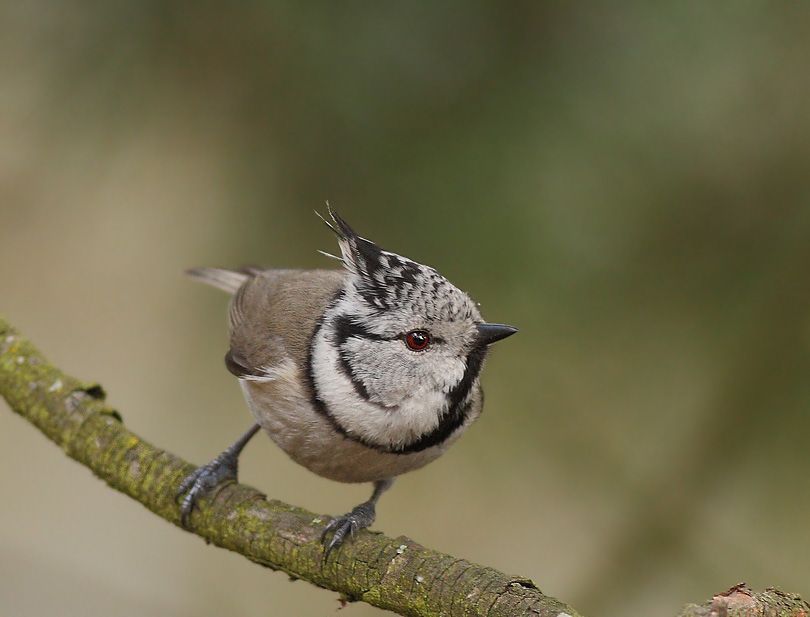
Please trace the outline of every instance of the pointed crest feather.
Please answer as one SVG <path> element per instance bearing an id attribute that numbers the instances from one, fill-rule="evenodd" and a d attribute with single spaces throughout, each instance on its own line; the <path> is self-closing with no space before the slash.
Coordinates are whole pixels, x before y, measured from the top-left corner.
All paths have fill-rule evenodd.
<path id="1" fill-rule="evenodd" d="M 321 250 L 317 250 L 317 252 L 324 256 L 338 261 L 344 264 L 345 266 L 345 260 L 341 257 L 335 255 Z"/>
<path id="2" fill-rule="evenodd" d="M 374 243 L 358 235 L 340 215 L 327 203 L 327 209 L 332 222 L 316 212 L 319 217 L 337 235 L 342 258 L 337 257 L 351 273 L 368 280 L 372 274 L 381 268 L 381 249 Z M 330 257 L 335 257 L 326 253 L 322 253 Z"/>
<path id="3" fill-rule="evenodd" d="M 337 225 L 338 229 L 336 229 L 330 225 L 341 240 L 349 240 L 353 238 L 359 238 L 358 234 L 349 226 L 346 222 L 327 202 L 327 206 L 329 214 L 336 225 Z"/>
<path id="4" fill-rule="evenodd" d="M 325 218 L 316 210 L 314 212 L 318 218 L 320 218 L 329 229 L 333 231 L 336 235 L 340 235 L 337 229 Z M 327 206 L 329 209 L 329 205 L 327 201 Z M 331 207 L 330 209 L 330 214 L 331 212 Z"/>

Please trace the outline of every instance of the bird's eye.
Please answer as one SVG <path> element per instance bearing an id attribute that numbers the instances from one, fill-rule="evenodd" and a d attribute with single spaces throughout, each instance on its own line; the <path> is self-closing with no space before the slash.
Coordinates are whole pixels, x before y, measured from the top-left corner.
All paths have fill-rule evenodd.
<path id="1" fill-rule="evenodd" d="M 426 349 L 429 345 L 431 341 L 430 334 L 424 330 L 415 330 L 406 334 L 405 341 L 409 348 L 414 351 L 421 351 Z"/>

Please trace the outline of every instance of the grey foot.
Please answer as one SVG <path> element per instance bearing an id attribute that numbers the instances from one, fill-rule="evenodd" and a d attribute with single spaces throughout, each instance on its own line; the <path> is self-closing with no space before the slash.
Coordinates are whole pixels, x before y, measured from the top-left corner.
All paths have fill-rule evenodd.
<path id="1" fill-rule="evenodd" d="M 199 499 L 209 493 L 220 484 L 224 482 L 237 479 L 238 458 L 224 453 L 212 461 L 198 468 L 181 482 L 176 497 L 177 501 L 185 494 L 180 504 L 181 516 L 181 523 L 184 528 L 189 528 L 190 518 L 193 510 Z"/>
<path id="2" fill-rule="evenodd" d="M 374 504 L 370 502 L 366 502 L 355 507 L 350 513 L 334 518 L 327 526 L 322 535 L 322 541 L 325 545 L 324 557 L 323 558 L 324 562 L 328 559 L 329 555 L 333 549 L 341 546 L 348 535 L 353 539 L 356 532 L 371 526 L 375 519 L 376 513 Z M 331 540 L 329 537 L 331 533 Z"/>
<path id="3" fill-rule="evenodd" d="M 224 481 L 237 481 L 238 461 L 241 452 L 249 441 L 260 429 L 259 424 L 254 424 L 234 443 L 212 461 L 200 467 L 181 482 L 176 497 L 177 501 L 185 494 L 181 503 L 181 525 L 188 530 L 192 512 L 198 500 Z"/>

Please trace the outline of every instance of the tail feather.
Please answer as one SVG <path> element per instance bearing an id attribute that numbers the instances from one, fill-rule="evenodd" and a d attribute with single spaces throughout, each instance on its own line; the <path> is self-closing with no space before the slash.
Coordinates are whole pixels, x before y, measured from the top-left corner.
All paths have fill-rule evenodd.
<path id="1" fill-rule="evenodd" d="M 244 271 L 238 271 L 218 268 L 205 267 L 201 268 L 194 268 L 186 270 L 185 273 L 192 278 L 199 280 L 232 294 L 236 292 L 245 282 L 257 274 L 258 270 L 254 268 L 245 268 Z"/>

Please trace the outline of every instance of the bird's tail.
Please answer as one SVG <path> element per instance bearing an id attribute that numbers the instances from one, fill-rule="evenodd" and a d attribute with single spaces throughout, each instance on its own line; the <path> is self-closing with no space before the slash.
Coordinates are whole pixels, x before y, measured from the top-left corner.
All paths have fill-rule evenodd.
<path id="1" fill-rule="evenodd" d="M 257 274 L 260 270 L 253 268 L 244 268 L 240 270 L 234 270 L 218 268 L 205 267 L 201 268 L 194 268 L 186 270 L 185 274 L 193 278 L 211 285 L 229 293 L 233 294 L 248 280 Z"/>

